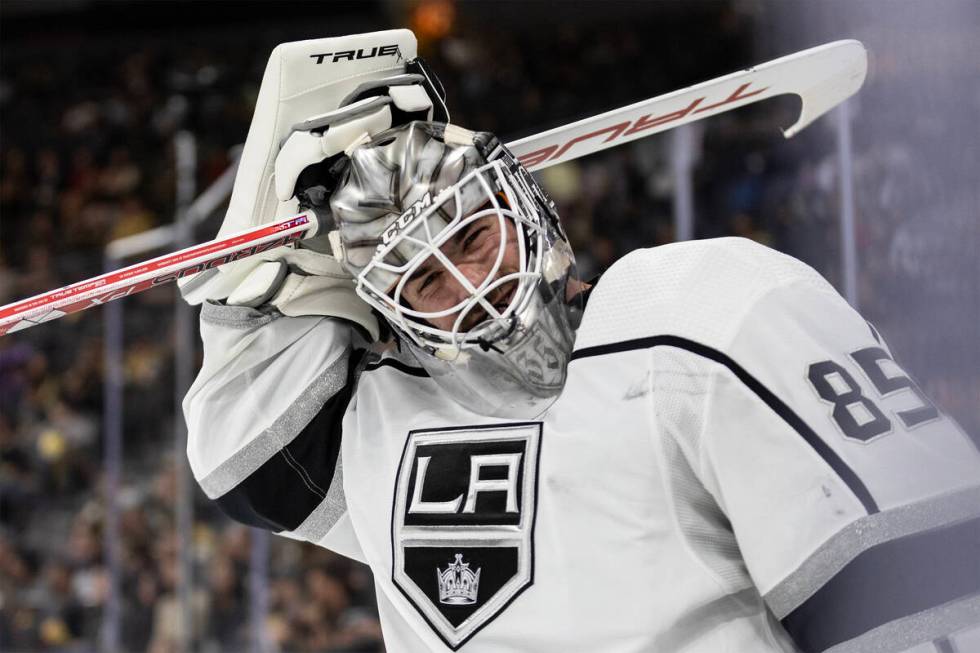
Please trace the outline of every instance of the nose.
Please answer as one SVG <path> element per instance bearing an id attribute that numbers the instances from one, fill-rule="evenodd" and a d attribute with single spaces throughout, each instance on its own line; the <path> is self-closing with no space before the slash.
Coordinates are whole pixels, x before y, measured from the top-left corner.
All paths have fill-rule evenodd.
<path id="1" fill-rule="evenodd" d="M 482 260 L 475 261 L 461 262 L 457 264 L 457 268 L 473 287 L 477 288 L 486 280 L 490 273 L 491 269 L 490 263 Z M 460 286 L 460 290 L 463 290 L 461 284 L 456 284 Z"/>
<path id="2" fill-rule="evenodd" d="M 478 288 L 482 284 L 489 274 L 491 267 L 487 262 L 479 261 L 469 261 L 467 262 L 459 262 L 454 265 L 460 273 L 474 288 Z M 470 293 L 459 280 L 453 276 L 447 285 L 447 289 L 451 294 L 447 299 L 451 300 L 450 306 L 463 301 L 470 297 Z"/>

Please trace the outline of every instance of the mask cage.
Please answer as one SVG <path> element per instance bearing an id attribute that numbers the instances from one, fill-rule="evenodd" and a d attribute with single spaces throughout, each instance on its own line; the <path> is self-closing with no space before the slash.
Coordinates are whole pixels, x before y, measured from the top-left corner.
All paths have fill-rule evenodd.
<path id="1" fill-rule="evenodd" d="M 457 183 L 439 193 L 428 207 L 423 209 L 377 248 L 371 260 L 357 277 L 357 293 L 400 331 L 421 347 L 429 347 L 450 355 L 470 346 L 484 347 L 509 333 L 512 329 L 511 318 L 523 310 L 532 297 L 540 279 L 545 232 L 542 215 L 525 182 L 510 171 L 503 161 L 495 160 L 468 173 Z M 496 257 L 485 278 L 476 286 L 463 274 L 442 250 L 443 246 L 470 224 L 488 216 L 496 216 L 499 235 Z M 408 306 L 403 297 L 405 287 L 419 267 L 432 256 L 468 295 L 454 305 L 438 311 L 422 311 Z M 504 259 L 508 235 L 507 220 L 513 224 L 519 260 L 518 271 L 498 276 Z M 494 291 L 511 283 L 517 283 L 513 295 L 504 311 L 497 310 L 490 298 Z M 461 329 L 468 315 L 478 307 L 486 313 L 486 319 L 465 331 Z M 429 320 L 456 314 L 451 330 L 438 329 Z"/>

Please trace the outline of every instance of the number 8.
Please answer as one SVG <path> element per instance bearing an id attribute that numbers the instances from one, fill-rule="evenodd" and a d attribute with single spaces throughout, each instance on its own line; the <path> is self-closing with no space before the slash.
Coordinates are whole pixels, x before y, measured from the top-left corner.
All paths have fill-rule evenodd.
<path id="1" fill-rule="evenodd" d="M 833 361 L 827 360 L 809 365 L 808 378 L 820 397 L 834 406 L 833 418 L 846 436 L 865 442 L 879 435 L 890 432 L 891 422 L 876 405 L 864 395 L 853 377 L 845 368 Z M 886 397 L 901 390 L 912 392 L 921 404 L 914 408 L 898 411 L 897 416 L 908 429 L 939 417 L 939 412 L 918 387 L 907 375 L 888 376 L 880 366 L 881 361 L 895 362 L 882 347 L 869 347 L 851 353 L 851 357 L 860 367 L 882 397 Z M 863 405 L 873 418 L 869 421 L 860 424 L 851 409 L 857 403 Z M 829 377 L 836 373 L 847 386 L 846 392 L 839 392 L 830 382 Z"/>
<path id="2" fill-rule="evenodd" d="M 846 436 L 863 441 L 867 441 L 891 430 L 891 422 L 873 402 L 862 394 L 861 389 L 851 374 L 839 364 L 829 359 L 810 365 L 808 373 L 809 380 L 821 398 L 833 404 L 833 418 Z M 859 403 L 864 406 L 874 419 L 860 424 L 850 408 Z M 833 374 L 837 374 L 847 386 L 846 392 L 840 392 L 830 383 L 829 378 Z"/>

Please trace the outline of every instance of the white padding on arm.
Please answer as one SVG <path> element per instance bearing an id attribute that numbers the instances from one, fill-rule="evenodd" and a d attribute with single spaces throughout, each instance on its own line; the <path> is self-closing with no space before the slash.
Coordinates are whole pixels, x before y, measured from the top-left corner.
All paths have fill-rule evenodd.
<path id="1" fill-rule="evenodd" d="M 326 316 L 340 318 L 356 323 L 376 341 L 380 333 L 377 320 L 369 306 L 356 295 L 353 278 L 333 256 L 306 249 L 292 248 L 279 252 L 281 258 L 273 261 L 264 261 L 254 268 L 226 299 L 228 305 L 256 307 L 269 306 L 288 316 Z"/>
<path id="2" fill-rule="evenodd" d="M 362 327 L 370 336 L 371 340 L 377 340 L 380 335 L 379 325 L 369 306 L 356 295 L 352 278 L 344 272 L 342 276 L 306 276 L 290 273 L 282 287 L 270 303 L 278 309 L 282 314 L 293 317 L 315 315 L 326 315 L 351 321 Z"/>
<path id="3" fill-rule="evenodd" d="M 278 261 L 265 261 L 251 271 L 248 275 L 230 294 L 227 299 L 228 304 L 239 306 L 257 307 L 270 300 L 277 290 L 283 284 L 289 268 L 284 261 Z"/>

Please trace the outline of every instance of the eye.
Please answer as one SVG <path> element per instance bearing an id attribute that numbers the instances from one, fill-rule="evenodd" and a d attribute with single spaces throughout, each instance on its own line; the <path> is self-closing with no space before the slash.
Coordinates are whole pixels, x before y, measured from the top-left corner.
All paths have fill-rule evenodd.
<path id="1" fill-rule="evenodd" d="M 424 292 L 427 288 L 431 288 L 440 273 L 438 270 L 433 270 L 425 275 L 422 279 L 418 286 L 418 292 L 420 293 Z"/>
<path id="2" fill-rule="evenodd" d="M 470 251 L 481 237 L 488 231 L 489 227 L 487 226 L 481 226 L 467 236 L 463 243 L 463 251 Z"/>

